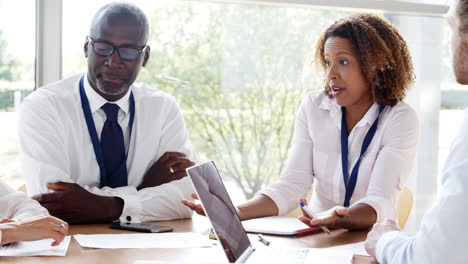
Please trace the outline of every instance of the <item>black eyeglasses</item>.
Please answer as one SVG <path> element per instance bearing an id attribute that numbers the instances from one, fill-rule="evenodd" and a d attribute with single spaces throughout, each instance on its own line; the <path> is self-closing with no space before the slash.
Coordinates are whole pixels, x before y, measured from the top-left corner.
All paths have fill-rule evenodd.
<path id="1" fill-rule="evenodd" d="M 114 52 L 116 49 L 121 59 L 132 61 L 130 60 L 137 60 L 140 56 L 143 51 L 147 46 L 147 45 L 140 49 L 126 45 L 116 46 L 110 44 L 105 42 L 98 42 L 94 41 L 94 39 L 88 36 L 88 37 L 91 41 L 91 43 L 93 50 L 96 54 L 103 56 L 111 56 Z"/>

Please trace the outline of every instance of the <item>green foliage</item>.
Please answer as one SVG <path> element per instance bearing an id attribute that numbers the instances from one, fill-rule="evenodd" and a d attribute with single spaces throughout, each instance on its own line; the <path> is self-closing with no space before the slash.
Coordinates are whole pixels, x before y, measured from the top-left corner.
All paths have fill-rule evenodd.
<path id="1" fill-rule="evenodd" d="M 250 91 L 242 93 L 220 94 L 213 96 L 203 95 L 196 97 L 196 102 L 202 102 L 189 106 L 191 111 L 185 115 L 191 122 L 191 131 L 195 132 L 197 147 L 203 151 L 206 158 L 217 160 L 224 175 L 228 175 L 237 182 L 246 197 L 251 197 L 263 186 L 278 176 L 284 164 L 291 141 L 292 127 L 297 100 L 302 96 L 301 91 L 278 85 L 265 89 L 265 85 L 254 85 Z"/>
<path id="2" fill-rule="evenodd" d="M 16 91 L 19 91 L 21 94 L 21 98 L 23 99 L 24 98 L 32 92 L 31 90 L 17 90 L 4 89 L 0 89 L 0 111 L 13 111 L 14 109 L 14 95 Z"/>
<path id="3" fill-rule="evenodd" d="M 11 56 L 7 51 L 7 41 L 3 38 L 3 33 L 0 29 L 0 79 L 11 81 L 20 78 L 20 63 Z"/>

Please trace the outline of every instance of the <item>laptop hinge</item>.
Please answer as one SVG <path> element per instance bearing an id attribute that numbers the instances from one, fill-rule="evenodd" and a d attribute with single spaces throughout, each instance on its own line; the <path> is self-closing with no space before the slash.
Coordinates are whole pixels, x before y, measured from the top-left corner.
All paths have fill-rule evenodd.
<path id="1" fill-rule="evenodd" d="M 244 252 L 238 259 L 235 263 L 245 263 L 251 255 L 255 250 L 255 249 L 251 247 L 253 246 L 249 246 Z"/>

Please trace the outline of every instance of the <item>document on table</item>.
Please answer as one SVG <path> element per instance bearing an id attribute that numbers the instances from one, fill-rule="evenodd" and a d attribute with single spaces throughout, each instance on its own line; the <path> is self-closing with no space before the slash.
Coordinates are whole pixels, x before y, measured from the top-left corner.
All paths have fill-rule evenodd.
<path id="1" fill-rule="evenodd" d="M 368 255 L 366 251 L 364 246 L 364 242 L 357 243 L 347 244 L 346 245 L 330 247 L 328 248 L 310 248 L 306 263 L 322 263 L 318 260 L 328 259 L 328 263 L 332 264 L 333 263 L 350 263 L 354 254 L 361 255 Z"/>
<path id="2" fill-rule="evenodd" d="M 59 246 L 51 246 L 51 243 L 55 240 L 51 239 L 46 239 L 35 241 L 22 242 L 18 242 L 3 246 L 0 247 L 0 256 L 9 257 L 20 256 L 65 256 L 70 242 L 70 236 L 66 236 Z"/>
<path id="3" fill-rule="evenodd" d="M 172 248 L 188 248 L 209 247 L 214 245 L 213 241 L 208 239 L 208 237 L 197 233 L 184 232 L 182 233 L 156 233 L 134 234 L 107 234 L 85 235 L 74 235 L 74 237 L 82 247 L 95 248 Z"/>

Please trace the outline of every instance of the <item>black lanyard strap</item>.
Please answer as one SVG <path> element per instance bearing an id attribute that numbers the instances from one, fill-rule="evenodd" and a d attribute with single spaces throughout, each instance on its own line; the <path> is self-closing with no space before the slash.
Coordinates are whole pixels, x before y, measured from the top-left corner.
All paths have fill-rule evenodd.
<path id="1" fill-rule="evenodd" d="M 345 106 L 341 108 L 342 112 L 341 135 L 341 152 L 342 168 L 344 184 L 346 190 L 344 204 L 345 207 L 349 207 L 350 201 L 356 185 L 360 163 L 363 156 L 371 142 L 376 132 L 380 115 L 385 107 L 380 105 L 379 113 L 376 119 L 365 136 L 362 145 L 360 155 L 357 161 L 352 170 L 350 178 L 348 171 L 348 132 L 346 120 L 346 111 Z"/>
<path id="2" fill-rule="evenodd" d="M 104 162 L 104 158 L 95 125 L 92 115 L 89 102 L 86 95 L 84 87 L 84 76 L 82 76 L 79 82 L 80 94 L 81 102 L 84 115 L 86 121 L 89 134 L 90 135 L 97 162 L 100 170 L 100 187 L 108 186 L 106 174 L 106 170 Z M 130 97 L 130 109 L 129 132 L 129 142 L 131 142 L 131 137 L 135 114 L 135 103 L 134 99 L 133 92 L 131 92 Z M 128 152 L 119 168 L 114 174 L 119 173 L 122 169 L 126 169 L 126 164 Z"/>

